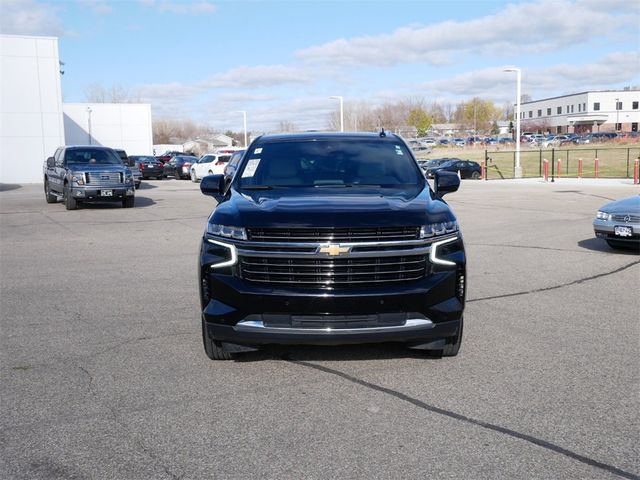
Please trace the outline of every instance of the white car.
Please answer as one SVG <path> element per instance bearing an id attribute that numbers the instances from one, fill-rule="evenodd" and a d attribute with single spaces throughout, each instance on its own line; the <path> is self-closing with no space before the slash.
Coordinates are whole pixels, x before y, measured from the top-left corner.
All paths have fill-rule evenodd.
<path id="1" fill-rule="evenodd" d="M 201 156 L 198 162 L 191 165 L 190 173 L 191 181 L 196 182 L 208 175 L 215 174 L 224 174 L 224 169 L 231 157 L 231 153 L 225 153 L 223 154 L 208 154 Z"/>

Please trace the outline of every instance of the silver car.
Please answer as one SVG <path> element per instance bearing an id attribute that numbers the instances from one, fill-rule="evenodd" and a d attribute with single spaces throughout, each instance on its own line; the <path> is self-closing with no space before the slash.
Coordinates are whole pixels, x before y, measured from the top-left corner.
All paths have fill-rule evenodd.
<path id="1" fill-rule="evenodd" d="M 630 248 L 640 252 L 640 194 L 609 203 L 600 208 L 593 222 L 593 225 L 596 237 L 604 239 L 613 248 Z"/>

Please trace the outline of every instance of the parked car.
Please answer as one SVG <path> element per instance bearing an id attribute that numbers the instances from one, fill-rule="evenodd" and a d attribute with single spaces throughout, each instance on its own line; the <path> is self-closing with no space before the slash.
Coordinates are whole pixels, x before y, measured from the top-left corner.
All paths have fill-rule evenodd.
<path id="1" fill-rule="evenodd" d="M 52 157 L 47 158 L 43 167 L 43 174 L 45 198 L 47 203 L 56 203 L 61 199 L 64 203 L 67 210 L 75 210 L 80 203 L 113 202 L 121 202 L 123 207 L 129 208 L 134 206 L 135 196 L 135 186 L 132 171 L 121 159 L 117 152 L 110 148 L 99 146 L 67 146 L 58 148 Z"/>
<path id="2" fill-rule="evenodd" d="M 247 150 L 243 150 L 239 150 L 233 153 L 229 161 L 226 165 L 224 169 L 223 173 L 225 177 L 225 183 L 228 185 L 234 176 L 238 166 L 244 155 Z"/>
<path id="3" fill-rule="evenodd" d="M 158 160 L 152 156 L 130 156 L 129 158 L 135 162 L 135 166 L 138 168 L 141 173 L 142 179 L 155 178 L 159 180 L 163 179 L 164 169 L 164 165 Z"/>
<path id="4" fill-rule="evenodd" d="M 454 138 L 452 144 L 458 147 L 464 147 L 466 144 L 466 142 L 464 138 Z"/>
<path id="5" fill-rule="evenodd" d="M 454 159 L 456 160 L 450 160 L 434 167 L 429 167 L 426 171 L 426 176 L 429 178 L 434 178 L 436 172 L 442 171 L 446 171 L 458 173 L 459 172 L 461 178 L 466 178 L 479 179 L 481 176 L 481 167 L 477 162 L 466 160 Z"/>
<path id="6" fill-rule="evenodd" d="M 462 343 L 466 282 L 466 260 L 462 237 L 453 211 L 441 197 L 459 188 L 459 176 L 445 171 L 437 173 L 432 190 L 418 168 L 413 154 L 400 136 L 383 133 L 308 133 L 259 136 L 248 148 L 228 189 L 221 174 L 203 177 L 200 187 L 203 194 L 215 197 L 217 205 L 209 217 L 202 237 L 198 266 L 202 337 L 205 354 L 212 360 L 229 360 L 238 352 L 255 350 L 268 343 L 329 345 L 380 342 L 396 342 L 441 356 L 456 356 Z"/>
<path id="7" fill-rule="evenodd" d="M 603 239 L 613 248 L 631 248 L 640 254 L 640 195 L 636 195 L 608 203 L 599 209 L 593 223 L 594 230 L 596 237 Z"/>
<path id="8" fill-rule="evenodd" d="M 196 163 L 193 163 L 190 168 L 190 177 L 193 182 L 200 180 L 205 176 L 213 174 L 223 174 L 225 168 L 231 157 L 231 153 L 225 153 L 223 154 L 206 154 L 199 158 Z"/>
<path id="9" fill-rule="evenodd" d="M 115 149 L 116 152 L 120 157 L 123 164 L 130 167 L 134 180 L 136 190 L 140 187 L 142 179 L 142 174 L 138 167 L 136 166 L 134 161 L 130 160 L 125 150 L 121 149 Z"/>
<path id="10" fill-rule="evenodd" d="M 431 147 L 435 146 L 437 143 L 435 139 L 430 137 L 426 137 L 428 138 L 420 139 L 422 143 L 426 146 Z"/>
<path id="11" fill-rule="evenodd" d="M 500 145 L 515 145 L 515 140 L 509 137 L 500 137 L 498 141 Z"/>
<path id="12" fill-rule="evenodd" d="M 197 162 L 198 158 L 194 156 L 181 155 L 177 155 L 164 165 L 164 177 L 172 176 L 178 179 L 184 179 L 189 178 L 191 165 Z"/>

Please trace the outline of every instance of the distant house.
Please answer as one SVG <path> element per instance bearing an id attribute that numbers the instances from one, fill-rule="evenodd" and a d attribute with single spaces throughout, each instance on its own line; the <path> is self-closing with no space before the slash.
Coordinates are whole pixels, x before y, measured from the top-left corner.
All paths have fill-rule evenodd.
<path id="1" fill-rule="evenodd" d="M 201 155 L 208 153 L 212 153 L 219 149 L 228 148 L 233 146 L 233 139 L 227 135 L 221 134 L 217 134 L 210 137 L 197 138 L 193 140 L 188 140 L 182 144 L 184 152 L 192 152 Z"/>
<path id="2" fill-rule="evenodd" d="M 464 130 L 461 125 L 452 123 L 447 123 L 443 124 L 432 124 L 428 131 L 428 135 L 431 136 L 441 137 L 444 136 L 453 136 L 457 135 Z"/>

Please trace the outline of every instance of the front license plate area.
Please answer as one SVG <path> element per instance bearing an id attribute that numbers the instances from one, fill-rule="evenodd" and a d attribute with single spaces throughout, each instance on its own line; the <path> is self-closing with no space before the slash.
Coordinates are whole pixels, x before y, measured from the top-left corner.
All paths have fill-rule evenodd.
<path id="1" fill-rule="evenodd" d="M 113 190 L 101 190 L 100 192 L 100 196 L 105 197 L 112 197 L 113 195 Z"/>
<path id="2" fill-rule="evenodd" d="M 625 237 L 631 237 L 633 234 L 632 227 L 624 226 L 614 226 L 614 233 L 616 236 Z"/>

